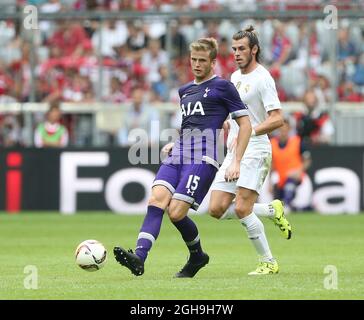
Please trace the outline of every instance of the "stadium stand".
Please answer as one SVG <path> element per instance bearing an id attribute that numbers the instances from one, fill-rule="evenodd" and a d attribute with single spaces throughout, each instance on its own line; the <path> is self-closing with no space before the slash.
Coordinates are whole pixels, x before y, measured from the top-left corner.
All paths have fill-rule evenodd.
<path id="1" fill-rule="evenodd" d="M 18 21 L 12 20 L 0 20 L 0 103 L 17 102 L 51 102 L 57 100 L 74 103 L 110 102 L 115 103 L 129 103 L 132 99 L 132 92 L 135 86 L 142 87 L 145 92 L 144 97 L 154 103 L 167 102 L 176 103 L 178 99 L 176 89 L 184 82 L 192 78 L 190 74 L 185 74 L 188 61 L 188 44 L 192 39 L 203 36 L 215 36 L 221 43 L 222 49 L 218 60 L 217 73 L 228 78 L 234 67 L 228 53 L 232 31 L 252 22 L 260 33 L 263 50 L 264 64 L 268 66 L 275 80 L 281 101 L 302 101 L 305 91 L 314 89 L 323 109 L 327 109 L 332 102 L 332 87 L 337 79 L 337 101 L 358 102 L 364 101 L 364 23 L 360 20 L 341 19 L 337 36 L 337 54 L 334 62 L 331 55 L 332 43 L 322 20 L 292 19 L 279 20 L 198 19 L 182 17 L 169 21 L 150 18 L 126 20 L 58 20 L 40 21 L 39 32 L 34 32 L 35 49 Z M 36 5 L 41 13 L 57 13 L 91 11 L 115 12 L 129 10 L 139 12 L 151 11 L 164 13 L 197 10 L 204 12 L 227 10 L 261 9 L 286 11 L 291 10 L 313 10 L 322 8 L 328 2 L 321 0 L 299 1 L 251 0 L 238 1 L 210 0 L 173 1 L 169 0 L 152 1 L 148 0 L 127 1 L 123 0 L 3 0 L 1 6 L 12 12 L 28 4 Z M 360 1 L 336 1 L 343 9 L 360 6 Z M 21 127 L 23 122 L 20 115 L 12 119 Z M 332 63 L 337 63 L 336 80 L 332 73 Z M 13 116 L 0 114 L 0 121 Z M 171 41 L 167 39 L 169 27 L 171 31 Z"/>

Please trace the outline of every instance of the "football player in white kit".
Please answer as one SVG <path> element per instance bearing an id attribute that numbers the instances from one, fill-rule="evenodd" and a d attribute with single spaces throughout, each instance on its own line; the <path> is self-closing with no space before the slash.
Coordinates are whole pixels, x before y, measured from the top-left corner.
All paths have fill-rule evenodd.
<path id="1" fill-rule="evenodd" d="M 291 236 L 291 227 L 284 215 L 283 205 L 280 200 L 275 200 L 269 204 L 260 204 L 256 203 L 264 181 L 271 167 L 272 151 L 270 141 L 267 134 L 283 125 L 284 118 L 274 81 L 268 70 L 259 64 L 260 52 L 259 40 L 252 26 L 235 33 L 232 39 L 232 47 L 235 59 L 239 69 L 232 74 L 231 80 L 236 87 L 242 100 L 248 107 L 248 112 L 253 130 L 248 146 L 241 161 L 240 176 L 236 181 L 227 181 L 226 171 L 233 158 L 237 134 L 239 127 L 232 119 L 228 120 L 230 129 L 227 142 L 228 152 L 224 161 L 216 176 L 211 189 L 212 191 L 209 206 L 210 215 L 219 219 L 226 219 L 237 218 L 246 229 L 248 236 L 255 248 L 260 259 L 259 264 L 255 271 L 248 273 L 252 275 L 274 274 L 279 272 L 278 264 L 272 255 L 265 235 L 264 226 L 257 215 L 269 217 L 280 229 L 283 236 L 288 240 Z M 235 204 L 234 209 L 229 209 L 235 197 Z"/>

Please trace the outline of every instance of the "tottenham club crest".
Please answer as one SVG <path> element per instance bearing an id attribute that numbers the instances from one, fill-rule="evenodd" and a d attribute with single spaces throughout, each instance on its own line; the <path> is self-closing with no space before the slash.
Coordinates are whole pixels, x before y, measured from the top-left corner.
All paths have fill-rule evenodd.
<path id="1" fill-rule="evenodd" d="M 208 93 L 210 90 L 208 87 L 205 89 L 205 94 L 203 96 L 205 99 L 207 97 Z"/>

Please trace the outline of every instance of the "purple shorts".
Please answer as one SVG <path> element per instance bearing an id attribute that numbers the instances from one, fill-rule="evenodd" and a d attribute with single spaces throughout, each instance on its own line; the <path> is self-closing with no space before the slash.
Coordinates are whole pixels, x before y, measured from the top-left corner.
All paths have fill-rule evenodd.
<path id="1" fill-rule="evenodd" d="M 216 163 L 212 164 L 215 160 L 209 161 L 204 160 L 199 163 L 183 164 L 174 164 L 170 157 L 164 161 L 159 170 L 152 186 L 161 185 L 165 186 L 173 195 L 171 198 L 184 201 L 191 204 L 192 209 L 197 210 L 207 193 L 211 185 L 218 170 Z"/>

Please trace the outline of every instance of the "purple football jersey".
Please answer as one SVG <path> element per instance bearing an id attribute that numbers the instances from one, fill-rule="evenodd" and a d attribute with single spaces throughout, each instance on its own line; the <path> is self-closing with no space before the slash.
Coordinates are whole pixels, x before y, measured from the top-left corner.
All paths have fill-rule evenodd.
<path id="1" fill-rule="evenodd" d="M 207 157 L 217 161 L 217 142 L 218 136 L 224 122 L 230 113 L 233 118 L 248 115 L 247 106 L 242 102 L 238 92 L 232 83 L 215 75 L 213 78 L 197 84 L 193 82 L 188 83 L 179 89 L 180 104 L 182 115 L 182 122 L 180 136 L 175 142 L 172 152 L 172 157 L 177 158 L 184 163 L 192 160 L 200 160 Z"/>
<path id="2" fill-rule="evenodd" d="M 219 131 L 222 127 L 223 123 L 230 113 L 235 118 L 248 115 L 247 108 L 242 102 L 236 89 L 232 83 L 216 76 L 206 81 L 198 84 L 191 82 L 180 88 L 179 93 L 181 101 L 180 104 L 183 118 L 182 122 L 180 135 L 175 144 L 171 154 L 164 160 L 156 176 L 153 186 L 160 185 L 164 186 L 173 194 L 172 198 L 180 200 L 191 204 L 191 208 L 197 210 L 208 191 L 218 169 L 217 156 L 217 140 Z"/>

